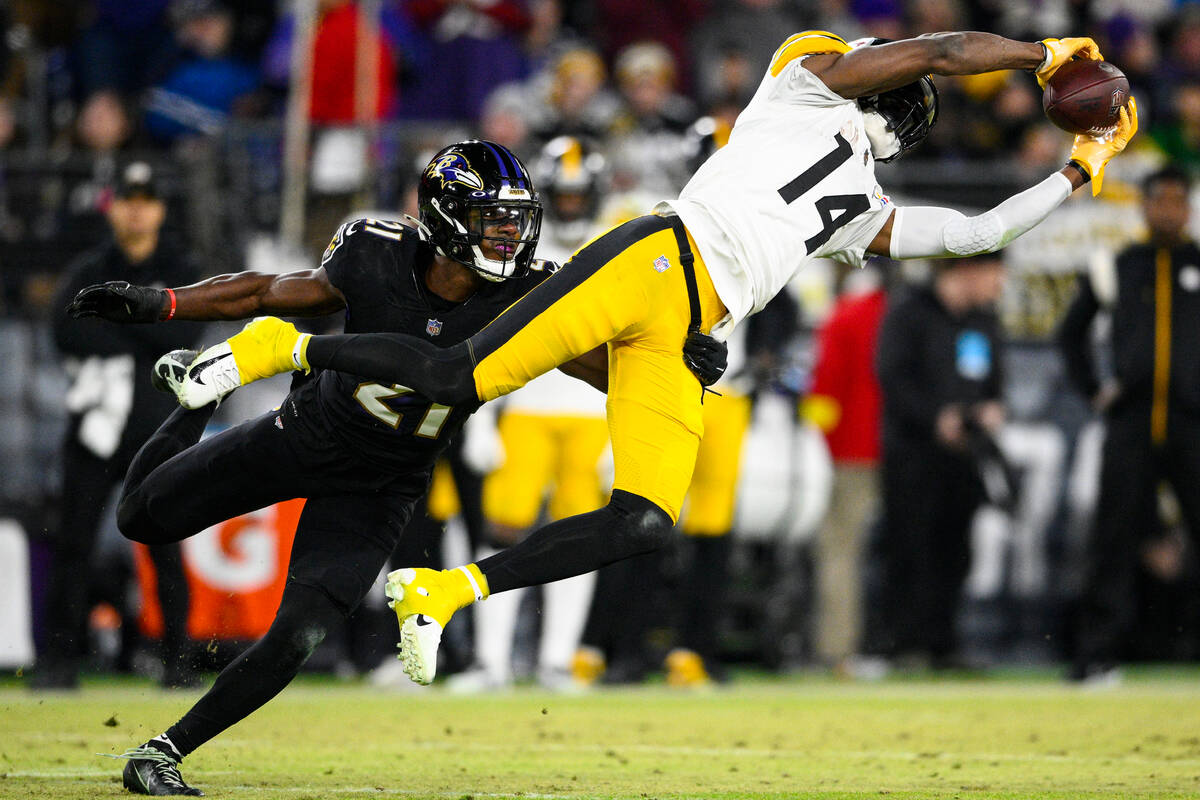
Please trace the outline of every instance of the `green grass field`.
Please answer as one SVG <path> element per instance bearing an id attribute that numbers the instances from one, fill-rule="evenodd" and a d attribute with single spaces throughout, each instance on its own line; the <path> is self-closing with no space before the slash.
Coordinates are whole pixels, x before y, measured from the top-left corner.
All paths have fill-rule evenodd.
<path id="1" fill-rule="evenodd" d="M 299 681 L 266 707 L 186 759 L 184 777 L 213 797 L 300 800 L 311 798 L 633 798 L 1031 798 L 1200 798 L 1200 670 L 1141 670 L 1115 690 L 1089 693 L 1062 686 L 1050 672 L 963 680 L 893 680 L 875 684 L 842 683 L 824 677 L 747 678 L 725 689 L 700 694 L 675 692 L 661 686 L 566 697 L 530 690 L 466 699 L 435 691 L 396 694 L 312 677 Z M 79 694 L 33 694 L 11 679 L 0 684 L 0 797 L 68 800 L 127 796 L 119 784 L 120 763 L 94 754 L 120 752 L 163 730 L 195 700 L 196 693 L 164 693 L 141 681 L 90 681 Z"/>

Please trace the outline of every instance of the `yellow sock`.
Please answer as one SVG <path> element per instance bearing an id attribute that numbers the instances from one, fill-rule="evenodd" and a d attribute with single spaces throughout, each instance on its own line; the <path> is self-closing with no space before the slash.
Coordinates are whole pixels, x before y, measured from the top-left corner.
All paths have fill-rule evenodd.
<path id="1" fill-rule="evenodd" d="M 490 595 L 487 580 L 476 565 L 472 563 L 452 570 L 445 571 L 448 587 L 458 608 L 464 607 L 479 600 L 485 599 Z"/>

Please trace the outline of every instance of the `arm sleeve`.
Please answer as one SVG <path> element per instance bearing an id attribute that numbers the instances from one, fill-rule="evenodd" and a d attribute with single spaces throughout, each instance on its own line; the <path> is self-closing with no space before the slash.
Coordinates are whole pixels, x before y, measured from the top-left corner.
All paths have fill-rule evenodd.
<path id="1" fill-rule="evenodd" d="M 1088 398 L 1093 398 L 1100 389 L 1091 352 L 1089 333 L 1091 323 L 1100 307 L 1088 276 L 1080 276 L 1077 294 L 1068 309 L 1059 327 L 1056 338 L 1065 363 L 1068 378 L 1072 386 Z"/>
<path id="2" fill-rule="evenodd" d="M 1033 187 L 1009 198 L 987 212 L 970 217 L 952 209 L 937 207 L 901 207 L 896 210 L 890 242 L 890 256 L 895 259 L 961 257 L 996 251 L 1038 224 L 1065 200 L 1073 190 L 1070 181 L 1060 173 L 1055 173 Z"/>

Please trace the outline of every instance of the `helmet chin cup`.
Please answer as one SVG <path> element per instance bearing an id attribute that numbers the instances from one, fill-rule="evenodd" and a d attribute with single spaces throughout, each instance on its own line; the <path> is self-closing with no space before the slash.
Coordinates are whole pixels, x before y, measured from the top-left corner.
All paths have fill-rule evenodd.
<path id="1" fill-rule="evenodd" d="M 887 121 L 878 113 L 872 110 L 863 110 L 864 128 L 871 147 L 872 155 L 876 161 L 885 163 L 899 156 L 902 150 L 898 137 L 888 127 Z"/>

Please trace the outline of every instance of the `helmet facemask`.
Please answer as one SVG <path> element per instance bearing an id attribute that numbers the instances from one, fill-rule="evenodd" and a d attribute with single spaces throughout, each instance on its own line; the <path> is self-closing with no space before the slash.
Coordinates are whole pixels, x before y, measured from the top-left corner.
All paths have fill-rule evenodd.
<path id="1" fill-rule="evenodd" d="M 885 163 L 898 157 L 923 141 L 936 121 L 938 113 L 938 94 L 930 76 L 924 76 L 912 83 L 875 95 L 858 98 L 858 104 L 864 115 L 864 124 L 874 159 Z"/>
<path id="2" fill-rule="evenodd" d="M 540 200 L 523 165 L 506 149 L 493 143 L 472 140 L 447 147 L 437 154 L 423 173 L 418 192 L 422 236 L 442 255 L 468 267 L 487 280 L 495 282 L 526 275 L 532 261 L 540 233 L 542 210 Z"/>

